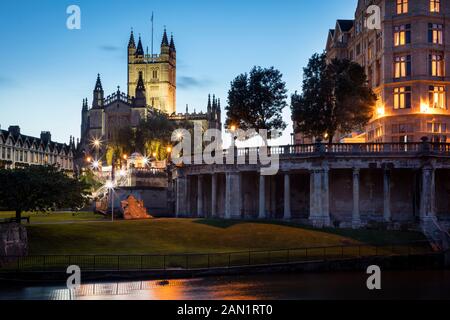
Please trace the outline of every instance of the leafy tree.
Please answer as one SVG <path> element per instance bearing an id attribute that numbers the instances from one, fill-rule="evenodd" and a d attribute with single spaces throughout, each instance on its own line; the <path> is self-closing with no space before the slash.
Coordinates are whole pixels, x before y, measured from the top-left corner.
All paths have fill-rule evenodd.
<path id="1" fill-rule="evenodd" d="M 163 159 L 167 157 L 166 147 L 171 144 L 172 132 L 180 128 L 190 130 L 194 129 L 191 121 L 184 120 L 176 122 L 170 119 L 166 113 L 156 110 L 150 110 L 146 118 L 135 128 L 125 127 L 118 130 L 108 143 L 108 148 L 106 156 L 108 164 L 112 164 L 112 159 L 121 159 L 122 154 L 130 154 L 137 152 L 146 155 L 151 155 L 156 153 L 158 159 Z"/>
<path id="2" fill-rule="evenodd" d="M 297 123 L 297 130 L 306 136 L 317 137 L 328 136 L 330 144 L 337 133 L 345 134 L 364 128 L 373 116 L 373 108 L 377 100 L 376 96 L 368 85 L 364 68 L 358 64 L 349 60 L 333 60 L 327 65 L 326 54 L 314 54 L 304 70 L 303 89 L 302 94 L 294 94 L 291 101 L 292 117 Z"/>
<path id="3" fill-rule="evenodd" d="M 58 208 L 66 208 L 77 209 L 84 206 L 87 202 L 87 198 L 89 186 L 83 182 L 79 181 L 68 176 L 53 166 L 33 166 L 23 169 L 6 170 L 4 169 L 0 170 L 0 201 L 0 207 L 5 210 L 14 210 L 17 218 L 19 222 L 23 211 L 38 211 L 42 212 L 54 210 Z"/>
<path id="4" fill-rule="evenodd" d="M 282 117 L 282 112 L 286 105 L 287 91 L 280 72 L 272 67 L 267 69 L 259 67 L 254 67 L 249 74 L 242 74 L 236 77 L 231 83 L 231 87 L 228 94 L 227 117 L 225 127 L 230 129 L 233 125 L 243 130 L 259 130 L 264 129 L 269 131 L 274 130 L 284 130 L 287 126 Z"/>

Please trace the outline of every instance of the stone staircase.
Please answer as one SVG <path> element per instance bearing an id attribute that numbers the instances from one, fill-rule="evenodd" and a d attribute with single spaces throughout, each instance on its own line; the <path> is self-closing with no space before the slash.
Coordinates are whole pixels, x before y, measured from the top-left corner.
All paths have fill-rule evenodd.
<path id="1" fill-rule="evenodd" d="M 436 217 L 432 217 L 422 222 L 421 227 L 423 232 L 429 241 L 431 245 L 435 251 L 448 251 L 450 248 L 450 236 L 449 232 L 442 227 Z"/>

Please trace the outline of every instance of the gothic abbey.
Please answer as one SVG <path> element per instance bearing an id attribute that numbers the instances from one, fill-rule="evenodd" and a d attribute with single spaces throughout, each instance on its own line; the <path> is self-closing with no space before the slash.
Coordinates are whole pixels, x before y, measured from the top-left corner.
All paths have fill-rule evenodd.
<path id="1" fill-rule="evenodd" d="M 205 129 L 212 128 L 222 129 L 220 100 L 214 97 L 208 101 L 208 113 L 189 113 L 187 106 L 185 114 L 176 114 L 176 50 L 173 35 L 169 41 L 166 30 L 164 30 L 159 54 L 153 54 L 145 53 L 141 37 L 139 37 L 137 47 L 133 31 L 131 33 L 128 45 L 128 68 L 127 93 L 120 92 L 120 86 L 115 93 L 105 97 L 100 77 L 98 74 L 93 96 L 91 108 L 88 104 L 88 99 L 83 99 L 81 126 L 81 151 L 90 152 L 90 142 L 95 139 L 107 141 L 113 138 L 120 128 L 128 126 L 135 127 L 147 116 L 149 111 L 156 110 L 167 113 L 172 121 L 188 120 L 201 123 Z"/>

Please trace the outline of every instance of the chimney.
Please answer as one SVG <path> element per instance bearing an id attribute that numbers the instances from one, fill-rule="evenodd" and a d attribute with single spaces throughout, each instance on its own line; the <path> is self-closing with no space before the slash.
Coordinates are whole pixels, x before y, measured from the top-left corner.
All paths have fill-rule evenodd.
<path id="1" fill-rule="evenodd" d="M 15 136 L 19 136 L 20 134 L 20 127 L 18 126 L 9 126 L 8 130 L 11 134 Z"/>
<path id="2" fill-rule="evenodd" d="M 40 136 L 41 140 L 45 143 L 51 142 L 51 133 L 48 131 L 42 131 Z"/>

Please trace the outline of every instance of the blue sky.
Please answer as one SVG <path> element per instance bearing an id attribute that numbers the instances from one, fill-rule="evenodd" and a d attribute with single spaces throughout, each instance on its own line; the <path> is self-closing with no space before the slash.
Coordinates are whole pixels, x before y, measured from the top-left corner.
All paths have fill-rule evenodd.
<path id="1" fill-rule="evenodd" d="M 274 66 L 282 72 L 290 94 L 301 88 L 302 70 L 311 54 L 324 50 L 328 29 L 333 27 L 337 18 L 353 18 L 357 0 L 328 0 L 322 1 L 288 0 L 179 0 L 166 1 L 154 0 L 84 0 L 80 1 L 50 0 L 2 1 L 0 15 L 0 125 L 3 130 L 14 123 L 20 125 L 23 133 L 37 136 L 43 130 L 50 130 L 55 141 L 67 142 L 70 135 L 79 136 L 81 101 L 86 97 L 91 101 L 97 73 L 101 73 L 104 88 L 107 95 L 115 91 L 118 84 L 126 92 L 127 70 L 126 59 L 129 34 L 132 26 L 137 34 L 141 32 L 145 47 L 151 43 L 151 12 L 155 11 L 155 45 L 159 48 L 164 24 L 174 35 L 177 48 L 178 72 L 177 108 L 179 112 L 184 111 L 187 104 L 198 111 L 206 110 L 207 93 L 215 93 L 225 104 L 230 81 L 240 73 L 248 72 L 254 64 L 266 67 Z M 74 4 L 81 7 L 81 30 L 70 30 L 66 29 L 67 7 Z M 282 143 L 288 143 L 291 130 L 290 113 L 288 107 L 285 111 L 285 118 L 289 126 Z"/>

